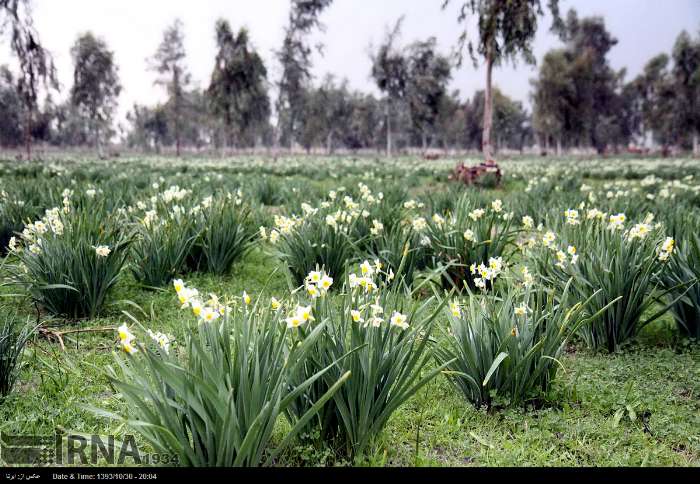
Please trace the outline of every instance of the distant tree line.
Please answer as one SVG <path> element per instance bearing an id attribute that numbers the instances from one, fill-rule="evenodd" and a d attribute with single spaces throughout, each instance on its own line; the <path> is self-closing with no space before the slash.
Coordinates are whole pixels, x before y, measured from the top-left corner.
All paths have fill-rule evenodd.
<path id="1" fill-rule="evenodd" d="M 698 155 L 698 134 L 700 130 L 700 36 L 694 40 L 685 30 L 678 35 L 671 55 L 660 54 L 649 61 L 640 75 L 627 82 L 625 70 L 615 71 L 608 65 L 607 54 L 618 42 L 606 29 L 602 17 L 579 18 L 572 9 L 560 29 L 560 36 L 564 43 L 564 48 L 549 51 L 544 57 L 539 69 L 539 76 L 532 81 L 533 127 L 545 149 L 552 145 L 559 153 L 563 148 L 592 146 L 600 153 L 610 149 L 614 150 L 649 136 L 666 150 L 673 146 L 691 149 Z"/>
<path id="2" fill-rule="evenodd" d="M 467 0 L 460 4 L 458 21 L 466 26 L 471 16 L 478 16 L 477 38 L 465 30 L 459 41 L 458 59 L 440 52 L 434 37 L 402 44 L 400 18 L 376 48 L 370 49 L 371 75 L 381 96 L 351 89 L 346 81 L 329 74 L 321 79 L 313 79 L 309 39 L 314 30 L 325 29 L 319 18 L 332 0 L 292 0 L 283 42 L 275 56 L 282 74 L 275 82 L 245 28 L 235 30 L 227 20 L 219 18 L 214 27 L 216 49 L 214 66 L 206 88 L 194 87 L 187 67 L 183 23 L 177 20 L 168 26 L 155 53 L 145 61 L 165 95 L 164 103 L 131 106 L 124 123 L 115 123 L 115 113 L 121 88 L 117 62 L 105 40 L 91 32 L 80 33 L 70 52 L 74 67 L 73 82 L 63 103 L 53 101 L 58 88 L 53 62 L 40 43 L 30 18 L 26 0 L 0 0 L 0 34 L 7 38 L 20 65 L 17 72 L 0 65 L 0 146 L 16 147 L 37 142 L 63 147 L 91 145 L 101 154 L 105 145 L 117 138 L 131 148 L 149 151 L 216 148 L 223 151 L 259 147 L 296 147 L 308 150 L 375 150 L 390 153 L 407 148 L 481 150 L 489 160 L 501 149 L 522 150 L 537 143 L 544 152 L 590 147 L 600 152 L 617 151 L 652 138 L 665 152 L 675 147 L 700 151 L 700 39 L 681 31 L 671 52 L 653 57 L 639 76 L 628 81 L 624 70 L 614 71 L 607 56 L 617 43 L 600 17 L 579 18 L 574 10 L 561 19 L 556 0 L 547 4 L 553 19 L 552 28 L 563 45 L 546 53 L 531 84 L 532 112 L 503 92 L 492 81 L 492 69 L 506 61 L 535 62 L 530 46 L 537 30 L 537 19 L 544 13 L 539 0 L 496 1 L 492 0 Z M 463 52 L 486 65 L 486 87 L 466 98 L 457 90 L 447 90 L 455 69 L 461 66 Z"/>

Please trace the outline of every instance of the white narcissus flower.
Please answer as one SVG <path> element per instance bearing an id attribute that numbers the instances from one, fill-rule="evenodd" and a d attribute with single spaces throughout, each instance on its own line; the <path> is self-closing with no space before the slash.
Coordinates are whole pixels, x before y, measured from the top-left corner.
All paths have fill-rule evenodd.
<path id="1" fill-rule="evenodd" d="M 325 219 L 326 224 L 330 226 L 335 229 L 337 228 L 337 222 L 335 218 L 331 215 L 327 215 Z"/>
<path id="2" fill-rule="evenodd" d="M 502 257 L 498 257 L 494 258 L 493 257 L 489 258 L 489 267 L 495 274 L 493 275 L 498 275 L 501 271 L 503 267 L 503 262 Z"/>
<path id="3" fill-rule="evenodd" d="M 529 311 L 530 313 L 530 309 L 524 302 L 514 308 L 514 314 L 517 316 L 522 316 L 520 317 L 526 316 Z"/>
<path id="4" fill-rule="evenodd" d="M 191 289 L 184 286 L 178 293 L 178 300 L 181 305 L 181 309 L 189 307 L 193 301 L 197 301 L 196 300 L 198 293 L 197 289 Z"/>
<path id="5" fill-rule="evenodd" d="M 174 279 L 173 281 L 173 285 L 176 292 L 178 295 L 183 290 L 185 286 L 183 280 L 181 279 Z"/>
<path id="6" fill-rule="evenodd" d="M 566 255 L 563 251 L 559 250 L 556 253 L 556 257 L 558 261 L 558 265 L 559 264 L 563 265 L 566 261 Z"/>
<path id="7" fill-rule="evenodd" d="M 484 215 L 485 211 L 482 209 L 476 209 L 472 211 L 467 215 L 471 218 L 471 219 L 475 221 L 479 219 Z"/>
<path id="8" fill-rule="evenodd" d="M 12 236 L 9 241 L 8 247 L 10 252 L 13 252 L 17 251 L 18 246 L 16 237 L 14 236 Z"/>
<path id="9" fill-rule="evenodd" d="M 318 284 L 319 287 L 326 291 L 330 288 L 333 283 L 333 279 L 329 276 L 324 274 L 319 283 Z"/>
<path id="10" fill-rule="evenodd" d="M 364 319 L 363 319 L 361 314 L 360 311 L 356 310 L 352 309 L 354 310 L 351 310 L 351 317 L 353 321 L 353 322 L 360 323 L 364 322 Z"/>
<path id="11" fill-rule="evenodd" d="M 423 230 L 427 227 L 427 223 L 424 217 L 417 217 L 412 221 L 412 225 L 413 229 L 419 232 Z"/>
<path id="12" fill-rule="evenodd" d="M 195 316 L 200 316 L 202 312 L 203 308 L 202 302 L 197 299 L 192 299 L 189 303 L 191 307 L 192 311 Z"/>
<path id="13" fill-rule="evenodd" d="M 374 235 L 378 235 L 382 232 L 384 228 L 383 224 L 379 221 L 375 219 L 372 223 L 373 223 L 373 226 L 370 230 L 371 234 Z"/>
<path id="14" fill-rule="evenodd" d="M 307 281 L 312 282 L 310 283 L 316 284 L 320 282 L 322 277 L 321 273 L 318 271 L 311 271 L 307 276 Z"/>
<path id="15" fill-rule="evenodd" d="M 296 328 L 300 326 L 303 322 L 296 314 L 295 315 L 285 318 L 285 322 L 286 322 L 288 328 Z"/>
<path id="16" fill-rule="evenodd" d="M 46 233 L 47 229 L 46 225 L 41 221 L 36 221 L 34 224 L 34 228 L 35 232 L 39 234 L 43 234 Z"/>
<path id="17" fill-rule="evenodd" d="M 126 324 L 122 324 L 118 329 L 118 333 L 120 341 L 121 346 L 124 351 L 129 354 L 133 354 L 137 352 L 137 350 L 133 343 L 136 337 L 131 333 Z"/>
<path id="18" fill-rule="evenodd" d="M 675 244 L 675 240 L 671 237 L 666 237 L 660 248 L 659 253 L 659 260 L 663 262 L 667 261 L 673 252 Z"/>
<path id="19" fill-rule="evenodd" d="M 286 318 L 285 319 L 288 328 L 295 328 L 308 321 L 312 321 L 316 318 L 313 317 L 311 306 L 297 306 L 294 314 Z"/>
<path id="20" fill-rule="evenodd" d="M 461 315 L 461 310 L 458 302 L 456 301 L 451 301 L 449 305 L 450 310 L 451 314 L 455 317 L 460 317 Z"/>
<path id="21" fill-rule="evenodd" d="M 271 297 L 271 306 L 272 310 L 276 311 L 277 310 L 281 307 L 281 302 L 274 297 Z"/>
<path id="22" fill-rule="evenodd" d="M 609 228 L 613 229 L 621 229 L 626 219 L 626 217 L 624 213 L 620 213 L 616 215 L 610 215 L 609 220 Z"/>
<path id="23" fill-rule="evenodd" d="M 665 252 L 671 253 L 673 251 L 675 243 L 674 239 L 670 237 L 667 237 L 664 241 L 662 245 L 662 250 Z"/>
<path id="24" fill-rule="evenodd" d="M 534 278 L 530 272 L 529 271 L 527 267 L 523 267 L 522 269 L 523 281 L 523 285 L 526 287 L 531 287 L 534 283 Z M 572 263 L 576 263 L 573 260 L 572 258 Z"/>
<path id="25" fill-rule="evenodd" d="M 309 296 L 313 298 L 317 298 L 321 295 L 319 290 L 317 286 L 312 284 L 306 284 L 306 289 Z"/>
<path id="26" fill-rule="evenodd" d="M 579 220 L 579 212 L 576 210 L 572 209 L 568 209 L 564 212 L 566 219 L 566 223 L 570 225 L 576 225 L 580 223 Z"/>
<path id="27" fill-rule="evenodd" d="M 96 254 L 100 257 L 107 257 L 111 253 L 111 249 L 107 246 L 103 245 L 99 245 L 94 247 Z"/>
<path id="28" fill-rule="evenodd" d="M 544 235 L 542 239 L 544 245 L 549 248 L 552 248 L 554 240 L 556 239 L 556 236 L 553 232 L 549 231 L 544 234 Z"/>
<path id="29" fill-rule="evenodd" d="M 159 346 L 167 355 L 169 352 L 169 348 L 170 344 L 173 339 L 173 337 L 160 332 L 154 332 L 149 329 L 147 331 L 148 334 Z"/>
<path id="30" fill-rule="evenodd" d="M 408 328 L 407 316 L 396 311 L 394 311 L 391 317 L 390 322 L 391 325 L 396 326 L 404 330 Z"/>
<path id="31" fill-rule="evenodd" d="M 201 313 L 200 318 L 202 322 L 211 322 L 216 320 L 220 316 L 220 312 L 213 309 L 209 307 L 204 307 Z"/>
<path id="32" fill-rule="evenodd" d="M 311 320 L 311 321 L 315 320 L 315 319 L 312 313 L 312 309 L 311 306 L 298 306 L 296 311 L 296 315 L 301 318 L 301 320 L 305 322 Z"/>

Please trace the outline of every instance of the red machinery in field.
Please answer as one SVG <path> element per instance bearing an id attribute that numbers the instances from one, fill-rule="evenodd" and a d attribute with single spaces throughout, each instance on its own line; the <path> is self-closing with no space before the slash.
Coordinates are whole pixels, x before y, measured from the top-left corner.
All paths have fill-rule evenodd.
<path id="1" fill-rule="evenodd" d="M 498 186 L 501 182 L 502 176 L 502 172 L 497 163 L 493 160 L 488 160 L 474 166 L 465 166 L 464 162 L 459 163 L 454 169 L 449 179 L 460 181 L 467 185 L 483 185 L 485 184 Z"/>

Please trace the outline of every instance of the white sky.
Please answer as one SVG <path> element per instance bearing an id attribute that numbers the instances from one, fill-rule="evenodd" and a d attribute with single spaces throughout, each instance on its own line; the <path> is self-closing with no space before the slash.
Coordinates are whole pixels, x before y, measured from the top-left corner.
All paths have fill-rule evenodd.
<path id="1" fill-rule="evenodd" d="M 219 16 L 228 19 L 234 29 L 247 25 L 254 44 L 266 62 L 270 80 L 275 81 L 280 73 L 272 52 L 281 44 L 289 7 L 289 0 L 108 0 L 33 0 L 34 19 L 42 41 L 53 52 L 63 87 L 60 97 L 66 96 L 72 82 L 72 65 L 69 50 L 79 33 L 89 30 L 104 38 L 115 54 L 123 87 L 119 110 L 121 120 L 133 103 L 152 104 L 164 98 L 163 90 L 153 85 L 155 74 L 147 70 L 146 59 L 154 53 L 162 38 L 162 31 L 178 16 L 184 23 L 189 67 L 195 82 L 203 87 L 207 85 L 215 57 L 214 24 Z M 324 57 L 315 56 L 314 72 L 318 81 L 328 72 L 348 78 L 351 88 L 377 92 L 370 77 L 369 45 L 380 43 L 386 30 L 400 15 L 405 15 L 402 39 L 405 43 L 435 35 L 443 52 L 450 53 L 460 33 L 455 14 L 460 0 L 453 0 L 447 11 L 441 11 L 442 0 L 335 0 L 330 8 L 323 12 L 321 19 L 327 30 L 313 36 L 312 43 L 320 41 L 325 44 Z M 661 52 L 669 52 L 678 33 L 684 28 L 696 36 L 700 28 L 700 0 L 561 0 L 562 14 L 575 6 L 580 16 L 603 15 L 608 29 L 620 40 L 609 56 L 614 68 L 628 67 L 628 79 L 637 74 L 649 58 Z M 535 76 L 535 69 L 520 62 L 517 67 L 503 66 L 494 71 L 494 81 L 506 93 L 527 103 L 530 89 L 529 79 Z M 483 69 L 475 69 L 469 60 L 454 74 L 450 89 L 459 88 L 464 98 L 483 86 Z M 548 18 L 540 20 L 540 27 L 534 46 L 538 60 L 549 49 L 560 45 L 559 40 L 548 32 L 551 22 Z M 8 48 L 0 49 L 0 63 L 9 62 Z"/>

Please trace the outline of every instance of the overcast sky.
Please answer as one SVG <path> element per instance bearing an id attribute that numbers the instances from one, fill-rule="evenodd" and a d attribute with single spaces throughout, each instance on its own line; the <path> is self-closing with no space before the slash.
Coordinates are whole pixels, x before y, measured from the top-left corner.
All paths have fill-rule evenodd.
<path id="1" fill-rule="evenodd" d="M 66 97 L 72 81 L 72 66 L 69 51 L 78 34 L 90 30 L 104 38 L 115 54 L 123 89 L 120 99 L 120 119 L 134 103 L 151 104 L 163 99 L 162 89 L 153 85 L 154 73 L 147 70 L 146 58 L 152 56 L 161 40 L 163 29 L 178 17 L 184 22 L 189 67 L 195 82 L 203 88 L 207 85 L 215 57 L 214 24 L 218 17 L 227 18 L 235 29 L 246 25 L 256 48 L 265 59 L 271 81 L 278 79 L 280 71 L 272 53 L 281 43 L 289 9 L 289 0 L 100 0 L 33 0 L 34 19 L 42 41 L 53 52 L 63 87 L 61 96 Z M 324 56 L 315 55 L 314 73 L 318 81 L 328 72 L 347 78 L 352 88 L 377 92 L 371 80 L 368 47 L 380 43 L 387 29 L 400 15 L 405 15 L 402 43 L 435 36 L 444 53 L 450 53 L 460 33 L 455 14 L 459 1 L 453 0 L 446 12 L 440 9 L 443 0 L 336 0 L 320 17 L 326 31 L 313 35 L 313 42 L 324 42 Z M 616 69 L 627 67 L 629 79 L 638 73 L 649 58 L 661 52 L 669 52 L 678 33 L 685 28 L 695 36 L 700 29 L 700 0 L 561 0 L 562 13 L 575 6 L 580 16 L 599 15 L 604 16 L 607 27 L 620 40 L 610 54 L 611 65 Z M 494 83 L 509 95 L 527 103 L 530 89 L 529 79 L 535 76 L 535 69 L 521 62 L 515 67 L 503 66 L 494 71 Z M 483 70 L 466 61 L 462 68 L 455 72 L 450 87 L 461 91 L 464 98 L 483 86 Z M 560 46 L 558 39 L 548 32 L 552 21 L 546 17 L 542 22 L 533 48 L 538 61 L 548 49 Z M 7 48 L 0 51 L 0 63 L 8 61 Z"/>

